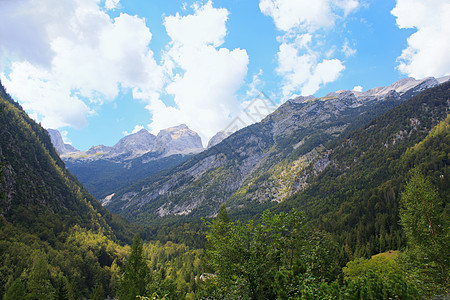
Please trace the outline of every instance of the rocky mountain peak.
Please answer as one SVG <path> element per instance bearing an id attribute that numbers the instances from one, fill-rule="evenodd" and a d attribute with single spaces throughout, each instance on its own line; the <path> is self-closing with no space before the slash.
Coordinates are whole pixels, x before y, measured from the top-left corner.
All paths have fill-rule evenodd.
<path id="1" fill-rule="evenodd" d="M 136 133 L 124 137 L 124 138 L 120 139 L 118 143 L 113 146 L 113 152 L 118 154 L 123 153 L 127 153 L 138 154 L 148 152 L 152 147 L 156 138 L 156 137 L 145 129 L 142 129 Z"/>
<path id="2" fill-rule="evenodd" d="M 203 148 L 202 142 L 200 136 L 196 132 L 191 130 L 186 124 L 182 124 L 177 126 L 171 127 L 160 131 L 157 136 L 155 142 L 154 150 L 162 152 L 168 155 L 174 153 L 185 153 L 200 152 Z"/>
<path id="3" fill-rule="evenodd" d="M 110 147 L 103 145 L 95 145 L 97 146 L 92 146 L 90 149 L 85 152 L 88 155 L 99 155 L 109 153 L 112 149 L 112 147 Z"/>
<path id="4" fill-rule="evenodd" d="M 289 100 L 288 101 L 292 103 L 304 103 L 315 99 L 316 98 L 312 95 L 308 95 L 310 96 L 299 96 L 293 99 Z"/>
<path id="5" fill-rule="evenodd" d="M 54 129 L 46 129 L 49 134 L 52 142 L 59 155 L 64 154 L 72 152 L 77 152 L 78 150 L 71 145 L 69 144 L 64 143 L 63 139 L 59 131 Z"/>
<path id="6" fill-rule="evenodd" d="M 180 138 L 190 136 L 188 137 L 193 137 L 198 136 L 198 134 L 190 129 L 187 125 L 183 124 L 180 125 L 172 127 L 162 130 L 158 133 L 158 137 L 168 136 L 171 140 L 175 140 Z"/>
<path id="7" fill-rule="evenodd" d="M 362 93 L 358 93 L 357 97 L 361 99 L 362 98 L 364 99 L 378 97 L 385 98 L 387 94 L 393 91 L 397 92 L 401 96 L 410 97 L 415 95 L 427 89 L 436 86 L 440 82 L 433 77 L 429 77 L 419 80 L 410 77 L 408 78 L 403 78 L 395 82 L 388 86 L 384 87 L 378 87 L 370 89 L 367 91 Z"/>
<path id="8" fill-rule="evenodd" d="M 324 99 L 324 100 L 329 98 L 334 99 L 334 98 L 341 99 L 351 98 L 355 98 L 355 93 L 354 95 L 353 91 L 345 90 L 340 90 L 338 91 L 329 93 L 323 97 L 321 98 Z"/>
<path id="9" fill-rule="evenodd" d="M 219 143 L 232 134 L 232 132 L 220 131 L 219 131 L 210 139 L 208 143 L 207 148 L 210 148 Z"/>

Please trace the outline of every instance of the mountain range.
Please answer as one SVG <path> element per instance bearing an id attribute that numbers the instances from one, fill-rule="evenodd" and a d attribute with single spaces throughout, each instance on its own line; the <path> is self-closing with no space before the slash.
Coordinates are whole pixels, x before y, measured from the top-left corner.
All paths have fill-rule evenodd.
<path id="1" fill-rule="evenodd" d="M 48 129 L 49 134 L 56 149 L 60 155 L 64 160 L 79 161 L 89 161 L 103 159 L 118 161 L 125 161 L 151 153 L 151 157 L 156 159 L 176 154 L 189 154 L 201 152 L 203 148 L 200 136 L 195 132 L 189 129 L 184 123 L 180 125 L 162 130 L 156 136 L 144 129 L 132 134 L 128 135 L 121 139 L 114 146 L 110 147 L 102 145 L 92 146 L 89 150 L 83 151 L 79 151 L 69 144 L 64 143 L 61 134 L 56 129 Z"/>
<path id="2" fill-rule="evenodd" d="M 129 248 L 119 244 L 128 243 L 137 231 L 144 237 L 161 237 L 164 242 L 178 236 L 184 242 L 204 233 L 199 217 L 216 216 L 218 206 L 225 204 L 231 219 L 253 219 L 256 223 L 266 207 L 277 213 L 298 209 L 316 234 L 331 237 L 330 241 L 342 248 L 338 257 L 369 257 L 377 253 L 405 247 L 405 236 L 399 225 L 399 200 L 406 181 L 418 170 L 435 188 L 443 203 L 440 209 L 444 218 L 450 214 L 450 159 L 450 81 L 428 78 L 423 80 L 405 79 L 385 88 L 376 88 L 363 93 L 339 91 L 321 98 L 301 97 L 287 101 L 273 113 L 260 122 L 238 131 L 200 153 L 191 155 L 172 154 L 167 149 L 153 152 L 141 147 L 153 138 L 141 131 L 148 139 L 134 136 L 118 144 L 116 153 L 109 147 L 98 155 L 101 159 L 83 157 L 86 163 L 98 163 L 97 171 L 107 172 L 100 164 L 105 162 L 121 166 L 127 162 L 139 162 L 143 165 L 159 161 L 162 169 L 154 168 L 152 175 L 128 184 L 120 188 L 112 182 L 113 193 L 104 198 L 102 206 L 65 167 L 54 147 L 48 132 L 30 118 L 0 85 L 0 262 L 0 295 L 16 291 L 32 294 L 39 290 L 40 295 L 66 295 L 71 292 L 73 298 L 91 298 L 94 290 L 103 285 L 105 295 L 115 295 Z M 105 207 L 140 223 L 156 225 L 143 229 L 108 211 Z M 78 152 L 60 142 L 53 142 L 68 153 Z M 168 130 L 169 139 L 178 136 L 175 130 Z M 158 261 L 152 259 L 151 265 L 159 268 L 159 249 Z M 190 277 L 178 276 L 186 281 L 194 279 L 197 273 Z M 166 253 L 170 256 L 185 257 L 177 252 Z M 180 260 L 175 269 L 184 268 L 184 261 Z M 169 247 L 156 242 L 158 249 Z M 170 159 L 174 159 L 172 166 L 167 168 Z M 176 161 L 177 155 L 185 161 Z M 93 185 L 93 189 L 103 188 Z"/>
<path id="3" fill-rule="evenodd" d="M 161 218 L 186 217 L 190 218 L 214 216 L 223 202 L 235 214 L 253 215 L 266 208 L 275 206 L 303 191 L 311 185 L 311 181 L 333 165 L 329 155 L 333 152 L 335 143 L 375 119 L 422 92 L 446 82 L 448 78 L 436 79 L 431 77 L 420 80 L 409 78 L 400 80 L 387 87 L 374 88 L 362 93 L 351 91 L 339 91 L 320 98 L 309 97 L 299 97 L 287 101 L 274 112 L 260 122 L 240 130 L 174 168 L 150 177 L 125 188 L 114 191 L 114 195 L 103 200 L 103 204 L 112 211 L 123 215 L 133 220 L 145 223 L 154 222 Z"/>
<path id="4" fill-rule="evenodd" d="M 69 144 L 65 144 L 58 130 L 48 129 L 53 144 L 68 168 L 85 186 L 91 194 L 98 198 L 106 197 L 116 190 L 127 186 L 135 182 L 185 161 L 194 154 L 201 152 L 203 148 L 200 136 L 195 132 L 189 129 L 185 124 L 162 130 L 155 136 L 144 129 L 124 137 L 111 147 L 101 145 L 93 146 L 85 151 L 79 151 Z"/>

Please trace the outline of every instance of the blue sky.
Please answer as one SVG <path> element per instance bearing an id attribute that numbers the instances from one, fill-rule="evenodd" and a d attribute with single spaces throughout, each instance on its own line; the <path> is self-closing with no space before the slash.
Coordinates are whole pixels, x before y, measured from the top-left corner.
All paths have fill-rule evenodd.
<path id="1" fill-rule="evenodd" d="M 408 0 L 386 1 L 364 0 L 238 0 L 218 1 L 56 0 L 0 0 L 0 16 L 3 25 L 0 29 L 0 78 L 7 90 L 33 118 L 47 128 L 58 128 L 66 139 L 81 151 L 98 144 L 111 146 L 126 134 L 145 128 L 155 134 L 160 130 L 183 123 L 200 134 L 205 145 L 214 133 L 227 127 L 259 93 L 263 92 L 278 104 L 298 95 L 322 96 L 329 92 L 344 89 L 366 90 L 378 86 L 384 86 L 404 77 L 423 78 L 429 76 L 442 77 L 450 74 L 450 3 L 446 0 Z"/>

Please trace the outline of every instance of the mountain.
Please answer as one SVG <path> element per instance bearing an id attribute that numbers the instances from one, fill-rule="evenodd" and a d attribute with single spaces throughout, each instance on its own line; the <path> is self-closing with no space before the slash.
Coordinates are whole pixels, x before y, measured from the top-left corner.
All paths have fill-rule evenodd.
<path id="1" fill-rule="evenodd" d="M 203 151 L 203 148 L 200 136 L 195 132 L 189 129 L 185 124 L 181 124 L 181 125 L 166 129 L 160 131 L 157 136 L 153 147 L 151 152 L 161 152 L 165 156 L 176 154 L 182 154 L 197 153 Z"/>
<path id="2" fill-rule="evenodd" d="M 128 153 L 132 156 L 139 156 L 149 151 L 153 146 L 155 142 L 156 137 L 145 129 L 141 129 L 139 132 L 129 135 L 119 140 L 120 141 L 111 148 L 111 153 L 119 155 L 124 153 Z"/>
<path id="3" fill-rule="evenodd" d="M 441 208 L 449 212 L 450 194 L 450 161 L 448 155 L 450 151 L 450 81 L 435 87 L 427 90 L 400 105 L 336 142 L 320 155 L 317 161 L 326 161 L 327 165 L 322 172 L 314 172 L 314 164 L 298 175 L 299 180 L 306 188 L 279 204 L 277 210 L 284 211 L 294 207 L 305 212 L 316 228 L 325 230 L 333 234 L 341 245 L 350 245 L 358 256 L 369 256 L 375 253 L 404 247 L 404 237 L 400 227 L 398 216 L 400 193 L 413 168 L 417 168 L 438 188 L 441 197 L 447 205 Z"/>
<path id="4" fill-rule="evenodd" d="M 130 242 L 136 232 L 144 233 L 139 226 L 132 225 L 122 218 L 109 212 L 93 197 L 84 188 L 79 182 L 65 167 L 54 147 L 48 132 L 30 118 L 23 110 L 6 92 L 0 83 L 0 267 L 0 296 L 6 299 L 54 299 L 85 299 L 90 298 L 95 288 L 100 285 L 105 295 L 115 295 L 119 276 L 118 265 L 123 265 L 128 249 L 119 244 Z"/>
<path id="5" fill-rule="evenodd" d="M 64 144 L 58 130 L 48 129 L 49 133 L 53 136 L 52 141 L 70 172 L 75 175 L 94 197 L 101 199 L 146 177 L 151 176 L 166 169 L 171 168 L 185 161 L 193 155 L 203 150 L 201 139 L 198 134 L 183 124 L 174 127 L 162 130 L 155 136 L 144 129 L 124 137 L 112 147 L 101 145 L 94 146 L 86 151 L 68 151 L 70 145 Z"/>
<path id="6" fill-rule="evenodd" d="M 214 135 L 209 141 L 207 147 L 208 148 L 212 148 L 210 147 L 214 146 L 219 143 L 232 134 L 231 132 L 220 131 Z"/>
<path id="7" fill-rule="evenodd" d="M 428 78 L 421 80 L 406 78 L 387 87 L 377 88 L 361 93 L 350 91 L 339 91 L 320 98 L 308 97 L 300 97 L 286 101 L 273 113 L 260 122 L 244 128 L 173 169 L 145 179 L 127 188 L 118 191 L 104 204 L 109 210 L 144 223 L 159 222 L 159 218 L 171 218 L 184 216 L 189 218 L 214 216 L 223 202 L 236 214 L 252 216 L 266 208 L 275 206 L 308 187 L 310 178 L 314 178 L 325 170 L 331 162 L 326 154 L 331 151 L 330 147 L 337 141 L 421 92 L 439 84 L 435 78 Z"/>
<path id="8" fill-rule="evenodd" d="M 65 159 L 66 166 L 71 173 L 76 176 L 78 180 L 82 183 L 91 194 L 98 199 L 102 199 L 112 194 L 145 178 L 176 166 L 188 160 L 192 155 L 175 154 L 165 157 L 156 157 L 150 152 L 138 157 L 122 161 L 107 159 L 85 160 L 79 160 Z"/>
<path id="9" fill-rule="evenodd" d="M 148 157 L 153 157 L 154 160 L 176 154 L 189 154 L 202 152 L 203 148 L 200 136 L 195 132 L 191 130 L 184 124 L 177 126 L 162 130 L 155 136 L 147 131 L 146 129 L 142 129 L 138 132 L 124 137 L 117 142 L 114 146 L 110 147 L 102 145 L 93 146 L 87 151 L 66 152 L 61 154 L 62 159 L 65 161 L 77 162 L 92 161 L 104 159 L 120 163 L 151 153 Z M 54 141 L 58 144 L 58 139 Z"/>
<path id="10" fill-rule="evenodd" d="M 113 215 L 103 207 L 95 198 L 90 195 L 80 183 L 66 168 L 52 144 L 51 138 L 47 131 L 33 121 L 23 110 L 20 105 L 11 98 L 0 84 L 0 145 L 0 164 L 2 164 L 2 178 L 0 189 L 5 196 L 1 200 L 0 210 L 1 220 L 19 227 L 24 228 L 31 233 L 41 229 L 37 223 L 45 218 L 46 235 L 48 240 L 56 239 L 60 232 L 76 224 L 85 228 L 96 230 L 102 230 L 111 236 L 115 235 L 112 228 L 116 226 L 113 221 Z M 56 134 L 56 138 L 61 136 Z"/>
<path id="11" fill-rule="evenodd" d="M 50 136 L 52 143 L 54 146 L 57 152 L 61 155 L 72 152 L 77 152 L 80 150 L 78 150 L 71 145 L 69 144 L 64 143 L 63 139 L 59 131 L 54 129 L 47 129 L 48 132 Z"/>

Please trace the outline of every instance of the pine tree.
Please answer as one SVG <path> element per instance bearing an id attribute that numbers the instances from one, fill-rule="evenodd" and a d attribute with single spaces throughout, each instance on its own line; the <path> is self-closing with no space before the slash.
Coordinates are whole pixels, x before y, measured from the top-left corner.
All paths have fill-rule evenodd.
<path id="1" fill-rule="evenodd" d="M 101 284 L 96 284 L 96 285 L 92 294 L 91 299 L 94 300 L 103 300 L 104 298 L 104 292 L 103 285 Z"/>
<path id="2" fill-rule="evenodd" d="M 6 293 L 5 294 L 3 298 L 5 300 L 9 300 L 24 299 L 25 297 L 25 288 L 20 278 L 15 279 L 13 282 Z"/>
<path id="3" fill-rule="evenodd" d="M 147 292 L 146 288 L 149 281 L 149 268 L 145 259 L 143 255 L 143 247 L 142 242 L 139 236 L 140 235 L 136 235 L 133 242 L 132 249 L 131 253 L 126 262 L 125 269 L 122 279 L 120 283 L 119 294 L 119 299 L 124 300 L 128 299 L 133 300 L 138 296 L 145 296 Z"/>
<path id="4" fill-rule="evenodd" d="M 56 289 L 54 299 L 57 300 L 69 300 L 74 298 L 71 296 L 69 284 L 66 277 L 62 275 L 60 275 Z"/>
<path id="5" fill-rule="evenodd" d="M 443 202 L 436 188 L 418 170 L 414 170 L 411 178 L 401 196 L 401 201 L 400 220 L 407 237 L 408 247 L 407 255 L 414 266 L 412 270 L 417 276 L 422 277 L 423 282 L 427 282 L 430 287 L 426 288 L 432 293 L 449 293 L 449 287 L 450 243 L 450 235 L 448 221 L 444 216 Z"/>
<path id="6" fill-rule="evenodd" d="M 40 255 L 35 261 L 33 265 L 27 285 L 28 292 L 27 299 L 33 299 L 40 300 L 53 299 L 54 289 L 51 283 L 50 279 L 50 275 L 46 258 Z"/>

